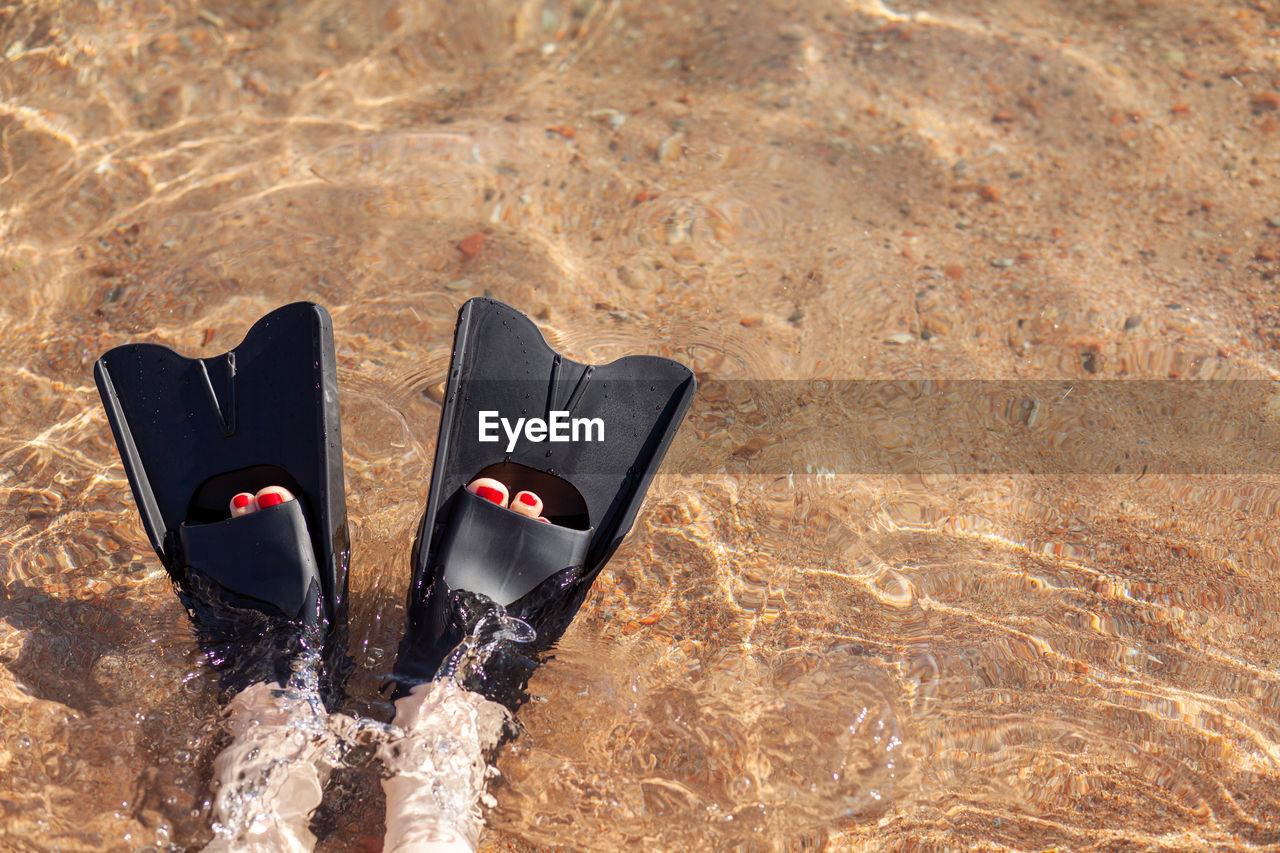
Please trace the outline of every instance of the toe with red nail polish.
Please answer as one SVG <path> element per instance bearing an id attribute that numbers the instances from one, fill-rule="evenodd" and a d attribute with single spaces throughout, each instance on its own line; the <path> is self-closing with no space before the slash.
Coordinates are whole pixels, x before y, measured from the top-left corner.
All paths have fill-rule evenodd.
<path id="1" fill-rule="evenodd" d="M 542 500 L 534 493 L 529 491 L 521 491 L 516 493 L 511 503 L 510 507 L 513 511 L 531 518 L 536 518 L 541 515 L 543 504 Z"/>
<path id="2" fill-rule="evenodd" d="M 257 508 L 256 505 L 254 495 L 246 492 L 242 492 L 235 495 L 230 502 L 230 512 L 232 517 L 239 517 L 252 512 Z"/>
<path id="3" fill-rule="evenodd" d="M 267 486 L 253 494 L 246 492 L 239 493 L 232 497 L 230 504 L 230 513 L 233 518 L 239 517 L 293 500 L 294 496 L 289 490 L 279 486 Z"/>
<path id="4" fill-rule="evenodd" d="M 521 490 L 508 500 L 508 489 L 504 484 L 494 478 L 480 477 L 468 484 L 466 489 L 480 497 L 507 508 L 521 515 L 548 523 L 552 523 L 542 515 L 544 504 L 541 498 L 534 492 Z"/>
<path id="5" fill-rule="evenodd" d="M 477 479 L 467 486 L 467 490 L 480 497 L 505 508 L 508 504 L 508 492 L 506 486 L 496 479 L 486 477 Z"/>
<path id="6" fill-rule="evenodd" d="M 476 492 L 479 496 L 499 505 L 503 505 L 505 501 L 501 491 L 491 487 L 481 486 L 476 489 Z"/>
<path id="7" fill-rule="evenodd" d="M 288 490 L 279 486 L 268 486 L 258 491 L 255 497 L 258 509 L 264 509 L 279 505 L 288 501 L 294 500 L 293 494 Z"/>

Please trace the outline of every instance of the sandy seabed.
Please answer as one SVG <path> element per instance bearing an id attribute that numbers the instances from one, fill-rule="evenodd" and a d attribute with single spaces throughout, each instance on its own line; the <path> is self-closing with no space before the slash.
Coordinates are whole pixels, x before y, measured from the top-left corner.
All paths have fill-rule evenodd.
<path id="1" fill-rule="evenodd" d="M 425 494 L 456 307 L 486 293 L 531 313 L 557 347 L 584 361 L 650 351 L 690 363 L 704 388 L 635 529 L 535 684 L 522 738 L 502 752 L 485 849 L 572 850 L 1247 850 L 1280 842 L 1280 625 L 1273 381 L 1280 369 L 1280 3 L 1123 0 L 1112 2 L 632 2 L 30 2 L 0 8 L 0 846 L 17 851 L 194 848 L 208 838 L 208 767 L 221 742 L 212 679 L 193 653 L 185 617 L 141 530 L 90 375 L 94 359 L 113 344 L 150 339 L 198 356 L 225 352 L 268 309 L 299 298 L 326 304 L 336 324 L 352 538 L 352 703 L 374 711 L 402 629 L 408 550 Z M 1179 456 L 1213 464 L 1146 469 L 926 466 L 911 461 L 921 441 L 1020 424 L 1047 437 L 1093 435 L 1055 417 L 1073 384 L 1126 379 L 1245 384 L 1216 412 L 1159 409 Z M 830 421 L 826 380 L 1062 382 L 1060 396 L 1020 393 L 895 445 L 865 467 Z M 376 767 L 355 750 L 315 821 L 323 851 L 377 849 L 382 828 Z"/>

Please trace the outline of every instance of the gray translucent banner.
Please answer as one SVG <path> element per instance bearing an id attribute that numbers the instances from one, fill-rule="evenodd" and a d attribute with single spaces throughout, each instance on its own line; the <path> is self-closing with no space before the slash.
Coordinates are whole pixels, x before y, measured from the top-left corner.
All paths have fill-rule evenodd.
<path id="1" fill-rule="evenodd" d="M 989 381 L 985 380 L 841 381 L 708 381 L 704 381 L 661 471 L 676 474 L 1032 474 L 1037 475 L 1260 474 L 1280 471 L 1280 382 L 1261 380 L 1203 381 Z"/>

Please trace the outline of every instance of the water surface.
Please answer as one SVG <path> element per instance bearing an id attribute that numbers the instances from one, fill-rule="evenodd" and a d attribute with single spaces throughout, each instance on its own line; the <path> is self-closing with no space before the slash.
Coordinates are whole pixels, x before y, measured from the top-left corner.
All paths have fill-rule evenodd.
<path id="1" fill-rule="evenodd" d="M 113 344 L 146 339 L 205 356 L 234 347 L 255 317 L 296 298 L 323 302 L 335 316 L 353 555 L 353 702 L 374 708 L 402 629 L 410 543 L 424 501 L 456 307 L 486 292 L 532 314 L 559 349 L 594 362 L 641 350 L 685 360 L 718 395 L 699 399 L 635 528 L 534 687 L 522 738 L 504 751 L 484 845 L 491 849 L 1240 849 L 1280 843 L 1280 688 L 1275 467 L 1247 433 L 1218 431 L 1238 445 L 1205 447 L 1213 423 L 1188 428 L 1180 458 L 1214 460 L 1204 470 L 919 466 L 924 440 L 1009 428 L 1008 400 L 884 446 L 874 466 L 849 463 L 851 441 L 783 380 L 1274 380 L 1280 367 L 1277 13 L 1265 3 L 801 0 L 674 2 L 61 2 L 38 0 L 0 10 L 0 831 L 13 850 L 195 848 L 208 839 L 208 768 L 221 743 L 213 681 L 193 653 L 187 620 L 141 530 L 91 378 L 92 361 Z M 375 762 L 355 750 L 316 819 L 324 850 L 376 849 L 382 820 Z M 1250 428 L 1275 423 L 1277 408 L 1252 391 L 1222 415 Z"/>

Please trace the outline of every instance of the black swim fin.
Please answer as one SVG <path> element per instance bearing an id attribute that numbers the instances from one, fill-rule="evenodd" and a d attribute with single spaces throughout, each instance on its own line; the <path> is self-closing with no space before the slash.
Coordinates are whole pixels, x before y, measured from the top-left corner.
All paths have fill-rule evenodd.
<path id="1" fill-rule="evenodd" d="M 146 532 L 190 613 L 207 652 L 222 671 L 224 687 L 236 690 L 261 679 L 289 683 L 293 656 L 319 643 L 326 647 L 327 681 L 320 686 L 333 696 L 350 667 L 344 656 L 349 551 L 332 321 L 324 307 L 299 302 L 275 310 L 258 321 L 234 350 L 218 356 L 194 360 L 156 344 L 130 344 L 111 349 L 96 362 L 95 377 Z M 233 519 L 228 502 L 237 492 L 254 492 L 267 485 L 284 486 L 298 498 Z"/>
<path id="2" fill-rule="evenodd" d="M 407 627 L 394 674 L 400 687 L 435 677 L 446 657 L 495 603 L 536 629 L 537 640 L 489 666 L 470 687 L 513 707 L 523 701 L 523 689 L 540 653 L 561 637 L 597 576 L 630 529 L 648 487 L 693 397 L 696 381 L 690 369 L 665 357 L 629 356 L 602 367 L 578 363 L 555 353 L 529 318 L 512 307 L 484 297 L 465 302 L 458 319 L 427 506 L 415 541 Z M 477 477 L 493 477 L 506 485 L 511 495 L 527 489 L 543 498 L 546 523 L 501 507 L 464 490 Z"/>

